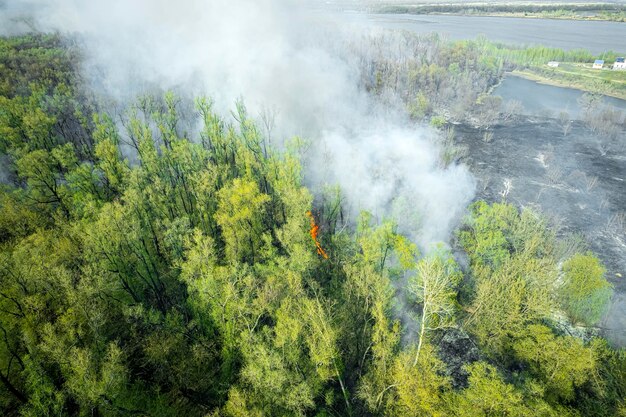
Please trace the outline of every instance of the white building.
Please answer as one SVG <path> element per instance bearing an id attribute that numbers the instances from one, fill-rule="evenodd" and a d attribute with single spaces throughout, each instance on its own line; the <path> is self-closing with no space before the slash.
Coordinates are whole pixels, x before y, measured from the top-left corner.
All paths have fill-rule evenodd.
<path id="1" fill-rule="evenodd" d="M 550 67 L 557 67 L 559 66 L 559 62 L 555 61 L 551 61 L 546 64 Z"/>
<path id="2" fill-rule="evenodd" d="M 626 70 L 626 65 L 625 58 L 623 57 L 617 57 L 613 65 L 613 69 L 616 70 Z"/>

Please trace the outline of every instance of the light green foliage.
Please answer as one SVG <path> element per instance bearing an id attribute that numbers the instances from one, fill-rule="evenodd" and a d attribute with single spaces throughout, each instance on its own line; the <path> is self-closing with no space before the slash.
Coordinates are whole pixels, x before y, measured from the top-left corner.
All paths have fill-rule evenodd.
<path id="1" fill-rule="evenodd" d="M 22 406 L 19 413 L 27 417 L 54 416 L 63 415 L 64 405 L 67 398 L 65 392 L 56 388 L 51 378 L 46 373 L 37 361 L 27 358 L 24 362 L 24 384 L 25 390 L 28 394 L 28 403 Z"/>
<path id="2" fill-rule="evenodd" d="M 532 403 L 536 402 L 536 398 L 524 398 L 521 392 L 512 385 L 505 382 L 499 374 L 496 368 L 484 362 L 477 362 L 467 366 L 469 374 L 468 387 L 459 393 L 453 395 L 454 400 L 451 405 L 452 415 L 457 416 L 478 417 L 485 416 L 527 416 L 532 415 L 555 416 L 558 414 L 545 409 L 540 414 L 533 411 Z"/>
<path id="3" fill-rule="evenodd" d="M 421 307 L 421 313 L 419 339 L 414 364 L 418 363 L 421 347 L 428 332 L 449 327 L 454 325 L 454 317 L 457 305 L 456 298 L 456 289 L 462 277 L 460 271 L 451 255 L 441 250 L 441 253 L 434 253 L 422 259 L 417 263 L 415 276 L 409 279 L 408 289 L 416 298 Z"/>
<path id="4" fill-rule="evenodd" d="M 41 227 L 46 224 L 48 220 L 39 211 L 34 209 L 28 200 L 25 192 L 21 190 L 10 189 L 6 187 L 0 187 L 0 209 L 3 213 L 0 217 L 0 242 L 5 242 L 18 237 L 22 238 L 33 232 L 37 227 Z"/>
<path id="5" fill-rule="evenodd" d="M 556 411 L 566 413 L 559 404 L 572 402 L 576 397 L 577 390 L 584 386 L 593 392 L 601 392 L 597 348 L 594 344 L 586 347 L 581 340 L 572 337 L 558 336 L 547 326 L 554 323 L 555 312 L 560 304 L 567 310 L 578 306 L 588 312 L 594 307 L 592 295 L 596 289 L 605 290 L 608 285 L 603 277 L 604 269 L 595 256 L 577 254 L 563 264 L 562 281 L 558 265 L 563 252 L 553 233 L 548 230 L 544 221 L 532 212 L 526 210 L 520 213 L 510 205 L 477 203 L 473 206 L 472 215 L 460 237 L 472 261 L 473 282 L 473 301 L 465 324 L 492 355 L 510 363 L 522 363 L 527 372 L 523 391 L 533 392 L 540 386 L 540 396 Z M 579 284 L 571 285 L 573 279 L 581 280 Z M 579 304 L 567 304 L 576 299 Z M 594 282 L 585 288 L 585 282 Z M 596 319 L 602 310 L 598 309 Z M 535 378 L 538 384 L 528 378 Z"/>
<path id="6" fill-rule="evenodd" d="M 516 340 L 512 347 L 517 358 L 529 364 L 532 373 L 541 378 L 544 382 L 548 395 L 554 395 L 568 401 L 574 399 L 575 389 L 596 376 L 597 368 L 595 354 L 593 349 L 585 347 L 581 341 L 572 337 L 556 337 L 550 329 L 542 325 L 531 325 L 526 328 L 523 336 Z"/>
<path id="7" fill-rule="evenodd" d="M 559 298 L 563 307 L 574 322 L 580 322 L 588 324 L 596 324 L 607 310 L 612 294 L 612 285 L 606 280 L 605 275 L 606 270 L 597 257 L 590 253 L 575 255 L 563 264 L 563 281 L 559 290 Z"/>
<path id="8" fill-rule="evenodd" d="M 57 121 L 54 116 L 47 114 L 42 107 L 45 93 L 45 89 L 38 87 L 33 87 L 32 95 L 28 98 L 20 96 L 12 98 L 1 97 L 0 100 L 3 110 L 0 114 L 0 130 L 3 134 L 1 146 L 3 152 L 9 152 L 13 150 L 29 151 L 37 149 L 43 149 L 50 150 L 56 142 L 53 136 L 53 127 Z"/>
<path id="9" fill-rule="evenodd" d="M 226 246 L 226 254 L 231 261 L 241 260 L 254 262 L 258 255 L 259 243 L 263 241 L 262 236 L 264 232 L 262 222 L 265 212 L 265 205 L 269 200 L 269 196 L 260 193 L 256 183 L 239 179 L 235 179 L 232 184 L 221 189 L 218 195 L 218 209 L 216 213 L 216 220 L 222 231 Z"/>
<path id="10" fill-rule="evenodd" d="M 444 118 L 440 116 L 433 116 L 430 121 L 430 125 L 435 128 L 441 128 L 444 126 L 446 122 L 445 118 Z"/>
<path id="11" fill-rule="evenodd" d="M 581 401 L 581 415 L 612 415 L 624 416 L 626 412 L 626 351 L 623 349 L 616 350 L 611 348 L 605 340 L 596 339 L 592 345 L 596 358 L 597 370 L 593 377 L 593 384 L 590 389 L 582 390 Z"/>
<path id="12" fill-rule="evenodd" d="M 414 100 L 408 104 L 407 108 L 408 112 L 411 117 L 416 119 L 420 119 L 424 117 L 431 112 L 431 105 L 428 99 L 424 93 L 420 91 L 417 94 Z"/>
<path id="13" fill-rule="evenodd" d="M 526 324 L 539 320 L 551 317 L 554 304 L 552 298 L 550 288 L 556 277 L 556 273 L 553 264 L 533 260 L 529 261 L 522 257 L 516 257 L 492 273 L 484 268 L 477 269 L 475 295 L 471 309 L 472 313 L 467 324 L 484 344 L 497 351 L 502 352 L 510 341 L 510 337 L 524 332 Z"/>
<path id="14" fill-rule="evenodd" d="M 423 416 L 443 416 L 448 415 L 445 400 L 445 395 L 450 389 L 448 378 L 442 376 L 444 365 L 438 358 L 432 346 L 425 344 L 422 348 L 418 363 L 414 363 L 416 352 L 412 348 L 399 354 L 395 360 L 392 372 L 393 387 L 391 387 L 392 393 L 387 401 L 387 415 L 392 416 L 414 417 Z"/>
<path id="15" fill-rule="evenodd" d="M 119 147 L 119 136 L 111 119 L 106 116 L 102 116 L 94 115 L 94 121 L 95 125 L 94 136 L 95 145 L 94 150 L 98 166 L 102 171 L 106 178 L 107 184 L 111 191 L 118 194 L 123 190 L 126 181 L 129 174 L 129 168 L 126 161 L 122 159 L 122 156 Z"/>
<path id="16" fill-rule="evenodd" d="M 496 268 L 502 264 L 510 256 L 509 249 L 509 243 L 505 236 L 509 234 L 513 224 L 517 217 L 517 211 L 513 206 L 505 204 L 500 204 L 496 203 L 490 206 L 483 202 L 477 202 L 471 208 L 471 216 L 467 221 L 470 230 L 464 230 L 460 232 L 459 237 L 465 249 L 471 257 L 473 263 L 477 265 L 485 265 Z"/>
<path id="17" fill-rule="evenodd" d="M 68 377 L 66 383 L 68 392 L 75 397 L 82 407 L 86 409 L 94 409 L 106 397 L 110 401 L 114 401 L 126 383 L 126 369 L 121 358 L 121 350 L 114 343 L 107 347 L 105 355 L 100 364 L 93 358 L 92 353 L 85 349 L 71 349 L 68 356 L 61 361 L 68 367 L 66 371 Z"/>
<path id="18" fill-rule="evenodd" d="M 551 318 L 556 306 L 555 302 L 558 274 L 555 237 L 546 227 L 543 219 L 527 209 L 519 213 L 512 205 L 495 203 L 491 206 L 480 202 L 472 205 L 472 214 L 467 223 L 468 227 L 460 232 L 459 237 L 468 252 L 472 263 L 474 283 L 471 313 L 467 323 L 483 343 L 498 352 L 504 352 L 510 342 L 510 337 L 523 333 L 526 325 L 535 321 Z"/>
<path id="19" fill-rule="evenodd" d="M 354 354 L 356 360 L 362 363 L 364 357 L 371 355 L 371 364 L 367 372 L 360 381 L 359 394 L 370 410 L 379 410 L 384 403 L 385 396 L 391 394 L 387 388 L 391 383 L 391 372 L 400 337 L 398 323 L 391 320 L 389 315 L 393 293 L 388 265 L 396 247 L 404 270 L 413 267 L 417 253 L 417 249 L 395 233 L 393 223 L 387 222 L 376 228 L 371 227 L 371 215 L 362 212 L 358 228 L 361 253 L 356 255 L 354 263 L 345 263 L 346 279 L 343 289 L 343 297 L 346 301 L 344 308 L 345 320 L 350 320 L 355 329 L 350 332 L 357 337 L 350 341 L 350 348 L 355 349 Z"/>
<path id="20" fill-rule="evenodd" d="M 246 268 L 239 271 L 226 267 L 210 266 L 215 261 L 210 240 L 196 234 L 189 260 L 183 264 L 183 277 L 190 284 L 191 298 L 200 314 L 210 313 L 210 317 L 203 321 L 212 323 L 222 339 L 224 348 L 222 355 L 225 365 L 234 363 L 238 358 L 243 361 L 241 386 L 231 389 L 229 403 L 226 408 L 230 414 L 236 415 L 233 407 L 242 401 L 256 409 L 273 410 L 270 415 L 280 414 L 301 415 L 313 406 L 313 400 L 328 380 L 341 378 L 339 371 L 339 354 L 336 348 L 337 333 L 330 321 L 326 309 L 318 300 L 307 296 L 299 276 L 289 271 L 272 270 L 278 275 L 269 275 Z M 272 317 L 276 326 L 263 325 L 264 317 Z"/>
<path id="21" fill-rule="evenodd" d="M 35 150 L 21 157 L 17 162 L 17 167 L 19 175 L 26 180 L 29 187 L 31 198 L 45 209 L 46 206 L 59 207 L 66 216 L 69 216 L 69 210 L 67 205 L 68 195 L 67 185 L 63 184 L 61 175 L 57 171 L 57 165 L 59 162 L 54 155 L 44 150 Z"/>

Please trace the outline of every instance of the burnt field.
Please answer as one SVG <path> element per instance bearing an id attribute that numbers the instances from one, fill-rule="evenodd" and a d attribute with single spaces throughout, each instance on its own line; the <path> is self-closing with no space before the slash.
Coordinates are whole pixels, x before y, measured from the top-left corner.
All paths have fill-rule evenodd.
<path id="1" fill-rule="evenodd" d="M 520 206 L 536 208 L 547 216 L 556 227 L 561 235 L 581 234 L 591 250 L 601 257 L 607 268 L 607 277 L 615 287 L 615 295 L 609 311 L 600 326 L 606 337 L 614 343 L 622 346 L 626 344 L 626 136 L 623 130 L 615 138 L 611 139 L 594 134 L 580 121 L 573 122 L 571 129 L 565 136 L 562 127 L 557 119 L 533 117 L 518 121 L 512 124 L 496 126 L 491 129 L 492 135 L 485 136 L 484 131 L 464 125 L 456 126 L 457 140 L 468 149 L 466 162 L 478 179 L 476 199 L 491 201 L 505 200 Z"/>

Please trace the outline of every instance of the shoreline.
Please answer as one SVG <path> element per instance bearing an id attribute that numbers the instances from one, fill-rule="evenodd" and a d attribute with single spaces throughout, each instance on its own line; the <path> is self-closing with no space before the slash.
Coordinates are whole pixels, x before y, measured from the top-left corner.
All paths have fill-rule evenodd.
<path id="1" fill-rule="evenodd" d="M 565 88 L 568 88 L 580 91 L 596 94 L 600 94 L 606 96 L 615 98 L 626 101 L 626 94 L 621 94 L 613 92 L 603 92 L 590 88 L 586 88 L 584 84 L 573 84 L 561 80 L 549 78 L 528 70 L 513 70 L 505 73 L 505 76 L 514 76 L 536 82 L 540 84 L 548 85 Z"/>
<path id="2" fill-rule="evenodd" d="M 411 4 L 384 4 L 368 7 L 370 13 L 393 14 L 429 15 L 452 16 L 481 17 L 500 17 L 557 20 L 602 21 L 621 23 L 626 22 L 626 3 L 593 2 L 577 3 L 578 2 L 568 2 L 547 4 L 537 3 L 518 4 L 505 2 L 487 3 L 482 2 L 433 4 L 425 2 L 415 2 Z"/>
<path id="3" fill-rule="evenodd" d="M 475 17 L 487 17 L 512 18 L 542 20 L 560 20 L 583 21 L 605 22 L 626 23 L 626 18 L 619 20 L 602 18 L 569 16 L 565 16 L 561 17 L 555 16 L 527 15 L 511 13 L 466 13 L 444 12 L 416 12 L 414 13 L 409 11 L 403 12 L 398 12 L 392 11 L 388 12 L 382 11 L 376 11 L 376 13 L 394 15 L 399 15 L 403 14 L 412 15 L 422 15 L 426 16 L 430 15 L 441 16 L 452 16 Z"/>

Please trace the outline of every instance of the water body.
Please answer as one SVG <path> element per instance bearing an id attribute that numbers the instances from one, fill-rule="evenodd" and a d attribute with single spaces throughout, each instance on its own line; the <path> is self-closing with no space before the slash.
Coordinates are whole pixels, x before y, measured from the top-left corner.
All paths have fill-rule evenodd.
<path id="1" fill-rule="evenodd" d="M 511 100 L 517 100 L 521 102 L 524 108 L 523 114 L 531 116 L 558 117 L 559 113 L 564 111 L 567 112 L 572 119 L 580 119 L 581 113 L 581 109 L 578 101 L 584 92 L 574 89 L 542 84 L 516 76 L 507 76 L 498 87 L 494 90 L 493 94 L 502 97 L 504 102 Z M 626 113 L 626 101 L 614 97 L 603 96 L 603 102 Z"/>
<path id="2" fill-rule="evenodd" d="M 519 45 L 542 45 L 566 49 L 584 48 L 595 54 L 610 50 L 626 54 L 626 23 L 601 21 L 588 21 L 495 17 L 435 15 L 385 14 L 373 14 L 346 12 L 341 14 L 343 19 L 353 23 L 370 25 L 393 29 L 407 30 L 420 34 L 436 32 L 455 40 L 473 39 L 482 34 L 493 41 Z"/>

